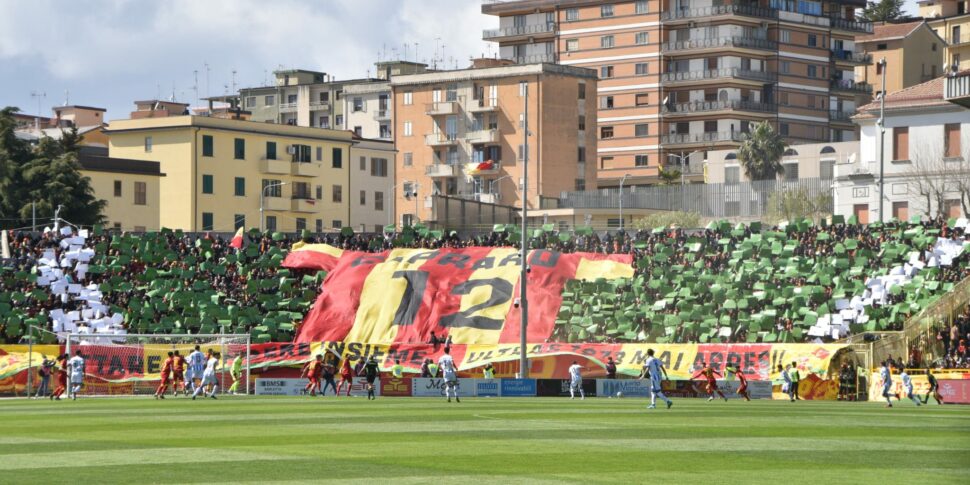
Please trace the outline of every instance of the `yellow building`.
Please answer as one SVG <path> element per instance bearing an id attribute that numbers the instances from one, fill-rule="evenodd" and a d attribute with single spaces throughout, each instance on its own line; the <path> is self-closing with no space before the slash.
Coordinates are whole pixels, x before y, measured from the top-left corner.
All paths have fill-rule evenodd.
<path id="1" fill-rule="evenodd" d="M 165 176 L 160 180 L 160 211 L 159 222 L 162 227 L 192 231 L 232 232 L 239 227 L 260 227 L 261 206 L 265 214 L 265 230 L 292 232 L 308 229 L 317 232 L 338 229 L 350 223 L 350 205 L 349 154 L 352 141 L 350 132 L 197 116 L 172 116 L 112 121 L 108 129 L 110 157 L 116 158 L 158 161 Z"/>
<path id="2" fill-rule="evenodd" d="M 919 15 L 926 19 L 930 27 L 947 42 L 945 60 L 948 65 L 955 66 L 958 71 L 970 69 L 970 0 L 924 0 L 919 2 Z"/>
<path id="3" fill-rule="evenodd" d="M 856 38 L 856 43 L 866 53 L 872 56 L 872 63 L 856 67 L 855 79 L 873 85 L 875 97 L 882 90 L 883 66 L 878 63 L 882 58 L 886 59 L 885 78 L 887 92 L 891 93 L 920 84 L 942 75 L 946 44 L 924 21 L 895 24 L 875 23 L 873 34 Z"/>
<path id="4" fill-rule="evenodd" d="M 89 178 L 96 197 L 107 202 L 104 212 L 107 227 L 117 230 L 142 232 L 160 229 L 160 183 L 165 174 L 161 172 L 159 162 L 152 161 L 121 159 L 108 157 L 107 148 L 84 146 L 81 150 L 79 157 L 80 171 L 81 175 Z"/>

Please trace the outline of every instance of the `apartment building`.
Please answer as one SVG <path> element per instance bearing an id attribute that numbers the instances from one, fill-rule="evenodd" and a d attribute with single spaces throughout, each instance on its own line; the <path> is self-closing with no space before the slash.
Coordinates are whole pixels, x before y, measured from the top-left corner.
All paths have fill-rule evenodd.
<path id="1" fill-rule="evenodd" d="M 350 212 L 350 219 L 356 231 L 382 233 L 384 225 L 394 224 L 394 206 L 393 191 L 395 183 L 395 151 L 393 141 L 381 139 L 367 139 L 354 136 L 354 144 L 351 148 L 349 163 L 351 192 L 349 196 Z"/>
<path id="2" fill-rule="evenodd" d="M 96 198 L 107 202 L 103 213 L 108 227 L 120 231 L 156 231 L 160 229 L 160 180 L 166 176 L 161 172 L 159 162 L 155 161 L 124 159 L 109 157 L 107 147 L 85 145 L 81 147 L 78 159 L 81 175 L 87 177 Z"/>
<path id="3" fill-rule="evenodd" d="M 970 0 L 934 0 L 932 1 L 918 1 L 919 15 L 925 19 L 929 25 L 946 43 L 945 61 L 951 69 L 955 65 L 957 70 L 963 70 L 970 69 Z"/>
<path id="4" fill-rule="evenodd" d="M 857 38 L 857 45 L 872 57 L 873 63 L 857 67 L 856 72 L 857 79 L 872 86 L 877 97 L 882 88 L 882 78 L 885 74 L 886 91 L 890 93 L 925 82 L 941 75 L 943 71 L 945 43 L 923 20 L 904 23 L 894 24 L 875 24 L 873 34 Z M 886 59 L 885 73 L 879 62 L 882 58 Z"/>
<path id="5" fill-rule="evenodd" d="M 660 169 L 678 170 L 694 181 L 702 181 L 705 151 L 736 147 L 753 124 L 767 119 L 792 143 L 854 140 L 856 129 L 849 119 L 858 103 L 872 92 L 870 86 L 855 81 L 855 67 L 871 61 L 855 47 L 855 36 L 872 32 L 872 24 L 855 20 L 855 9 L 866 4 L 861 0 L 833 1 L 801 0 L 512 0 L 484 2 L 482 12 L 499 17 L 499 29 L 484 32 L 483 38 L 499 43 L 502 58 L 513 59 L 544 52 L 546 60 L 594 69 L 599 75 L 598 100 L 599 147 L 596 161 L 600 185 L 615 186 L 627 175 L 627 185 L 657 183 Z"/>
<path id="6" fill-rule="evenodd" d="M 350 149 L 353 143 L 351 132 L 208 117 L 182 116 L 142 117 L 112 121 L 107 131 L 109 138 L 109 154 L 112 158 L 158 162 L 162 174 L 158 188 L 160 195 L 158 224 L 162 227 L 192 231 L 230 232 L 240 227 L 250 228 L 264 226 L 267 230 L 293 232 L 305 229 L 318 232 L 338 229 L 352 223 L 350 209 Z"/>
<path id="7" fill-rule="evenodd" d="M 596 73 L 588 69 L 552 64 L 519 64 L 479 58 L 469 69 L 395 76 L 391 80 L 393 95 L 394 140 L 398 155 L 395 193 L 396 223 L 408 224 L 415 220 L 432 223 L 438 219 L 433 195 L 438 194 L 472 199 L 480 202 L 519 206 L 522 200 L 523 170 L 527 159 L 529 164 L 527 204 L 538 208 L 540 196 L 557 197 L 561 191 L 595 189 L 597 185 L 594 162 L 597 145 L 595 115 Z M 530 138 L 525 139 L 526 113 Z"/>

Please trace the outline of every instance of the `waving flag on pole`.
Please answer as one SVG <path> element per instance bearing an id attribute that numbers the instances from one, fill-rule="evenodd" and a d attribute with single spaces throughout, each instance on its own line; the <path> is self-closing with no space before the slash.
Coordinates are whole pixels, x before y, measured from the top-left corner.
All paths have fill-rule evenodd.
<path id="1" fill-rule="evenodd" d="M 230 247 L 237 249 L 241 249 L 243 245 L 243 238 L 244 228 L 240 227 L 235 234 L 232 239 L 230 243 Z"/>

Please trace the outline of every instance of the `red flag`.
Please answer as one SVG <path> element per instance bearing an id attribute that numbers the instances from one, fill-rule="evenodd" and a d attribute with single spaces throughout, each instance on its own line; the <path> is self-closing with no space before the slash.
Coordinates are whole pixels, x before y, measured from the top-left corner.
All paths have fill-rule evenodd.
<path id="1" fill-rule="evenodd" d="M 243 245 L 243 238 L 244 228 L 240 227 L 232 239 L 229 246 L 237 249 L 241 249 Z"/>

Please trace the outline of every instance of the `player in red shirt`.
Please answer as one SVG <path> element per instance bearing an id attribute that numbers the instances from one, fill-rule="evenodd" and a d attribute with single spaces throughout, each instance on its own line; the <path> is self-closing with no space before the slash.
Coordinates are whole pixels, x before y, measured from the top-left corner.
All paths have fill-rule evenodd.
<path id="1" fill-rule="evenodd" d="M 309 382 L 305 387 L 304 391 L 311 395 L 316 395 L 320 385 L 320 380 L 323 368 L 323 357 L 321 354 L 317 354 L 316 358 L 308 363 L 304 368 L 302 375 L 307 378 Z"/>
<path id="2" fill-rule="evenodd" d="M 60 396 L 67 390 L 67 378 L 68 376 L 67 371 L 69 355 L 68 354 L 64 354 L 58 358 L 57 382 L 57 386 L 49 398 L 52 400 L 60 400 Z"/>
<path id="3" fill-rule="evenodd" d="M 350 365 L 350 359 L 344 359 L 340 369 L 339 373 L 341 377 L 341 381 L 337 388 L 337 394 L 339 397 L 340 392 L 346 382 L 347 386 L 346 396 L 350 397 L 350 394 L 353 382 L 353 371 Z"/>
<path id="4" fill-rule="evenodd" d="M 701 362 L 702 369 L 691 378 L 696 378 L 703 375 L 707 379 L 706 389 L 709 395 L 708 401 L 712 401 L 714 398 L 714 393 L 716 393 L 726 401 L 728 400 L 718 388 L 717 385 L 715 375 L 719 377 L 722 376 L 711 367 L 706 364 L 707 363 Z"/>
<path id="5" fill-rule="evenodd" d="M 751 401 L 747 387 L 747 382 L 746 378 L 741 370 L 739 366 L 735 365 L 732 371 L 737 377 L 739 381 L 739 387 L 737 391 L 738 395 L 743 397 L 747 401 Z"/>
<path id="6" fill-rule="evenodd" d="M 170 351 L 168 354 L 168 358 L 164 361 L 160 371 L 161 377 L 161 381 L 156 391 L 155 396 L 156 399 L 164 399 L 164 394 L 170 383 L 170 376 L 172 372 L 174 364 L 174 352 Z"/>
<path id="7" fill-rule="evenodd" d="M 173 396 L 177 395 L 180 387 L 184 395 L 187 395 L 187 391 L 185 387 L 185 380 L 184 371 L 186 362 L 184 356 L 180 355 L 180 351 L 174 350 L 172 360 L 173 360 L 172 375 Z"/>

